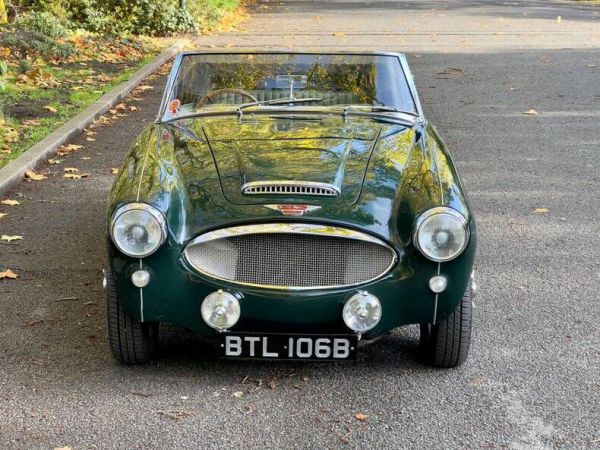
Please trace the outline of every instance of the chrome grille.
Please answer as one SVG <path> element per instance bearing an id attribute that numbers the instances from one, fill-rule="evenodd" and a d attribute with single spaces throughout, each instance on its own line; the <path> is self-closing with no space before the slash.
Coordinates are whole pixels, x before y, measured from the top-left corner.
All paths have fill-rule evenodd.
<path id="1" fill-rule="evenodd" d="M 285 195 L 286 194 L 306 195 L 325 196 L 339 196 L 339 190 L 334 186 L 330 184 L 324 183 L 292 181 L 267 181 L 263 182 L 253 182 L 247 183 L 242 186 L 242 190 L 243 194 L 250 195 L 277 194 Z"/>
<path id="2" fill-rule="evenodd" d="M 297 224 L 267 224 L 226 229 L 200 236 L 189 244 L 184 253 L 187 260 L 196 270 L 211 277 L 240 284 L 246 284 L 278 289 L 301 290 L 348 286 L 364 283 L 384 275 L 395 263 L 396 253 L 381 241 L 365 234 L 339 228 L 305 225 L 299 228 Z M 338 235 L 335 230 L 343 232 Z"/>

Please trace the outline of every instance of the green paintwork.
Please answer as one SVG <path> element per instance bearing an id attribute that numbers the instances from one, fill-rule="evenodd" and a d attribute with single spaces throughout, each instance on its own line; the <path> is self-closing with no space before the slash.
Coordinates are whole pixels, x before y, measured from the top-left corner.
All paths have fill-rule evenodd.
<path id="1" fill-rule="evenodd" d="M 470 222 L 471 237 L 468 247 L 456 260 L 441 264 L 440 271 L 449 278 L 449 288 L 439 296 L 438 320 L 453 311 L 465 291 L 473 265 L 476 241 L 475 225 L 451 160 L 435 130 L 428 124 L 418 124 L 411 128 L 386 120 L 352 116 L 344 119 L 338 114 L 294 115 L 247 114 L 241 122 L 233 115 L 183 119 L 174 123 L 149 125 L 133 146 L 114 185 L 108 204 L 108 222 L 115 208 L 126 202 L 139 201 L 155 205 L 167 218 L 169 233 L 167 241 L 156 253 L 141 260 L 152 276 L 149 286 L 143 289 L 144 320 L 173 322 L 207 336 L 215 334 L 200 318 L 200 304 L 205 296 L 219 288 L 242 293 L 242 316 L 235 329 L 241 331 L 282 332 L 348 332 L 341 318 L 342 305 L 358 288 L 300 292 L 286 292 L 234 286 L 202 277 L 186 266 L 180 254 L 188 241 L 206 231 L 239 224 L 294 221 L 334 224 L 364 231 L 385 240 L 395 248 L 399 256 L 398 264 L 383 278 L 360 287 L 376 295 L 382 303 L 383 315 L 381 322 L 369 335 L 376 335 L 401 325 L 433 321 L 435 295 L 428 289 L 428 279 L 438 272 L 438 264 L 425 259 L 411 244 L 413 224 L 418 215 L 431 207 L 447 205 L 462 213 Z M 340 197 L 305 197 L 292 195 L 243 196 L 240 187 L 246 182 L 272 179 L 332 182 L 342 188 Z M 132 286 L 129 277 L 141 262 L 120 254 L 109 239 L 109 259 L 121 297 L 132 317 L 140 319 L 140 291 Z M 299 217 L 287 217 L 264 206 L 276 203 L 296 203 L 317 205 L 322 208 Z"/>

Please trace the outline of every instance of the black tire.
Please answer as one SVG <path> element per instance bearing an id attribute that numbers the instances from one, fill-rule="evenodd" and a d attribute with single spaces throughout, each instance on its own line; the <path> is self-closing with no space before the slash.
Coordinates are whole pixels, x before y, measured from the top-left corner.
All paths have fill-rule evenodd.
<path id="1" fill-rule="evenodd" d="M 113 277 L 109 267 L 106 268 L 107 315 L 108 337 L 109 343 L 113 356 L 118 362 L 129 365 L 146 363 L 156 357 L 158 346 L 158 323 L 154 322 L 140 322 L 133 319 L 129 316 L 120 301 L 118 295 Z"/>
<path id="2" fill-rule="evenodd" d="M 420 337 L 422 353 L 427 363 L 437 367 L 449 368 L 456 367 L 464 363 L 467 359 L 470 347 L 472 323 L 472 317 L 473 301 L 471 289 L 471 285 L 469 284 L 457 308 L 446 318 L 439 321 L 434 325 L 430 323 L 421 324 L 421 332 Z"/>

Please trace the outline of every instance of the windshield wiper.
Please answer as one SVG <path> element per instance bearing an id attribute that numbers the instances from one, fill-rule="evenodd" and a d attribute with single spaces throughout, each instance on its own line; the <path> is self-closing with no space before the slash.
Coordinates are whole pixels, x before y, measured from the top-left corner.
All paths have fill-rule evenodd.
<path id="1" fill-rule="evenodd" d="M 382 105 L 369 107 L 371 108 L 367 110 L 363 110 L 369 105 L 347 105 L 344 109 L 341 116 L 345 117 L 350 114 L 354 113 L 359 114 L 368 114 L 382 112 L 387 112 L 400 113 L 418 117 L 419 115 L 412 111 L 401 110 L 401 109 L 394 107 Z M 358 108 L 363 108 L 362 110 Z"/>
<path id="2" fill-rule="evenodd" d="M 247 103 L 239 105 L 236 111 L 239 117 L 242 118 L 243 114 L 242 110 L 246 108 L 255 106 L 272 105 L 281 105 L 303 103 L 315 102 L 319 102 L 323 101 L 323 98 L 317 97 L 298 98 L 292 97 L 287 97 L 285 98 L 275 99 L 263 101 L 259 101 Z"/>

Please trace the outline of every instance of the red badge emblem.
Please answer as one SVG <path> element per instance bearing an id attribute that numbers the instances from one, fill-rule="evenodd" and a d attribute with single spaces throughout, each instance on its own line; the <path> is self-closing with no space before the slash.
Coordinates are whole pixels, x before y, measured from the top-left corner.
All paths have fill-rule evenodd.
<path id="1" fill-rule="evenodd" d="M 268 205 L 263 205 L 272 210 L 277 211 L 286 216 L 301 216 L 309 212 L 315 211 L 321 208 L 320 206 L 301 204 L 272 204 Z"/>

